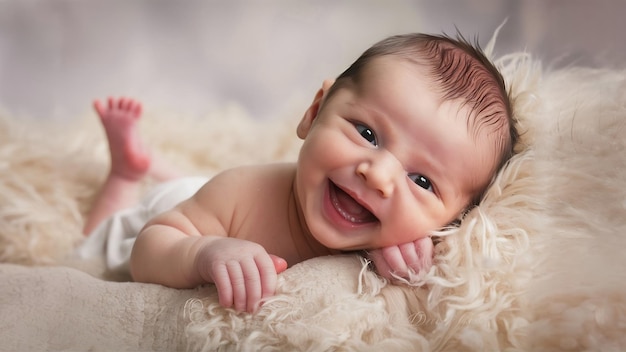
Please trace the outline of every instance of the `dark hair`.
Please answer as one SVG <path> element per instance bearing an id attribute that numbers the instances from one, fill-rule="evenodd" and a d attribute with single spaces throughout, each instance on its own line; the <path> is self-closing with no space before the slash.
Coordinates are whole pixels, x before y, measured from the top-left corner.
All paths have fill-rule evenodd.
<path id="1" fill-rule="evenodd" d="M 439 84 L 443 100 L 460 99 L 471 108 L 467 123 L 470 130 L 477 136 L 482 128 L 490 128 L 495 135 L 496 150 L 499 156 L 494 171 L 498 171 L 513 156 L 513 149 L 519 137 L 512 112 L 511 100 L 506 90 L 504 79 L 499 71 L 483 52 L 478 43 L 472 44 L 458 33 L 456 39 L 446 35 L 433 35 L 418 33 L 390 36 L 375 44 L 364 52 L 352 65 L 339 76 L 328 92 L 327 97 L 331 96 L 335 91 L 349 82 L 359 84 L 366 66 L 375 58 L 390 55 L 396 56 L 426 67 Z M 472 204 L 477 204 L 485 190 L 481 190 Z"/>

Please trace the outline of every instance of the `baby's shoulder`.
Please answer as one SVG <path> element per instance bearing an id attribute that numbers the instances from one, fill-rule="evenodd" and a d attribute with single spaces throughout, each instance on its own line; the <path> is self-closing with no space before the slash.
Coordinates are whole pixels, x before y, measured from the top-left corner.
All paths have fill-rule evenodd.
<path id="1" fill-rule="evenodd" d="M 214 176 L 198 191 L 194 197 L 195 200 L 204 206 L 208 206 L 214 203 L 223 209 L 224 203 L 228 200 L 235 204 L 240 201 L 244 200 L 248 201 L 252 200 L 256 197 L 260 199 L 280 194 L 289 191 L 291 187 L 295 173 L 295 164 L 281 163 L 283 164 L 251 165 L 246 165 L 224 170 Z"/>
<path id="2" fill-rule="evenodd" d="M 247 194 L 250 192 L 258 193 L 263 191 L 270 192 L 278 192 L 284 189 L 290 189 L 295 175 L 295 164 L 283 163 L 277 163 L 273 164 L 251 165 L 241 166 L 225 170 L 215 175 L 205 186 L 206 193 L 217 194 L 229 194 L 233 195 L 240 194 Z"/>
<path id="3" fill-rule="evenodd" d="M 247 165 L 232 168 L 222 171 L 213 178 L 221 179 L 221 180 L 234 183 L 255 183 L 259 181 L 267 182 L 269 180 L 273 180 L 280 181 L 292 178 L 295 174 L 296 167 L 295 163 L 273 163 L 271 164 Z"/>

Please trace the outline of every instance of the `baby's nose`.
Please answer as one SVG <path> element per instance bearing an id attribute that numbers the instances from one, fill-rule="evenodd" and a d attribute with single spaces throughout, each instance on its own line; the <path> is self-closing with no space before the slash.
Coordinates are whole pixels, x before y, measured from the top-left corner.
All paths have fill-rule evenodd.
<path id="1" fill-rule="evenodd" d="M 367 186 L 377 191 L 382 198 L 389 198 L 395 190 L 399 172 L 405 175 L 405 173 L 398 160 L 390 153 L 382 153 L 371 160 L 362 162 L 357 166 L 356 171 L 357 175 L 365 182 Z"/>

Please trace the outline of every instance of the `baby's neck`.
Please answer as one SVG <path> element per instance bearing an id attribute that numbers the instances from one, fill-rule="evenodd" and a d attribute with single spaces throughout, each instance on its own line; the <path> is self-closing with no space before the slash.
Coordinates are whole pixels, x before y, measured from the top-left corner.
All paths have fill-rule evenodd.
<path id="1" fill-rule="evenodd" d="M 316 240 L 310 231 L 306 223 L 298 198 L 294 182 L 291 187 L 288 204 L 288 218 L 290 231 L 294 245 L 302 261 L 315 257 L 335 254 L 339 254 L 341 252 L 326 247 Z"/>

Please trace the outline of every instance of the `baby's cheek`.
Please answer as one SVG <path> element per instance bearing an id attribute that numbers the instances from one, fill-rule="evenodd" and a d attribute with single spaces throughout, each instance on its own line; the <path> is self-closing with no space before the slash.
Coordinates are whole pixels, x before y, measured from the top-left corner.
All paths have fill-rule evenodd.
<path id="1" fill-rule="evenodd" d="M 426 214 L 422 213 L 422 215 L 406 214 L 404 217 L 405 221 L 398 219 L 392 233 L 395 240 L 396 244 L 412 242 L 416 240 L 430 236 L 431 232 L 440 228 L 446 225 L 445 221 L 437 218 L 431 214 Z"/>

